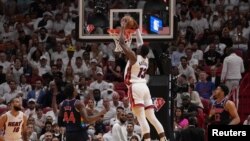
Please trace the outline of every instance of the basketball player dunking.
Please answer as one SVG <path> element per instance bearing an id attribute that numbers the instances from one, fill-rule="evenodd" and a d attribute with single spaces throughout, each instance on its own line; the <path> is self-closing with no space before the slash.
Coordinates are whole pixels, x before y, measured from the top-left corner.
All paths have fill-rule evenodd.
<path id="1" fill-rule="evenodd" d="M 0 117 L 0 129 L 4 131 L 4 133 L 2 137 L 1 135 L 0 141 L 28 141 L 27 139 L 26 128 L 27 118 L 21 110 L 21 106 L 19 98 L 13 98 L 10 102 L 11 109 Z"/>
<path id="2" fill-rule="evenodd" d="M 126 45 L 125 41 L 124 32 L 126 25 L 127 24 L 129 20 L 124 17 L 121 21 L 121 26 L 122 24 L 121 31 L 119 41 L 119 43 L 125 54 L 128 58 L 129 59 L 126 66 L 125 73 L 125 82 L 128 88 L 128 92 L 131 104 L 132 110 L 135 116 L 136 116 L 141 127 L 141 130 L 144 141 L 149 141 L 151 140 L 150 135 L 150 128 L 148 123 L 146 119 L 146 117 L 149 121 L 155 128 L 159 135 L 160 139 L 160 141 L 167 141 L 163 127 L 156 117 L 154 111 L 154 106 L 151 97 L 149 89 L 146 83 L 145 74 L 148 68 L 149 63 L 148 62 L 147 54 L 149 53 L 149 49 L 147 46 L 143 45 L 139 48 L 138 49 L 137 53 L 139 54 L 137 55 L 135 54 L 130 47 Z"/>
<path id="3" fill-rule="evenodd" d="M 86 109 L 84 104 L 79 100 L 75 99 L 75 97 L 77 94 L 76 90 L 73 85 L 74 84 L 69 84 L 64 88 L 64 93 L 67 97 L 68 98 L 61 103 L 58 118 L 58 122 L 59 126 L 63 126 L 66 127 L 66 141 L 86 141 L 88 140 L 87 127 L 87 123 L 90 123 L 100 119 L 106 112 L 106 110 L 105 109 L 96 115 L 90 116 L 87 115 Z"/>

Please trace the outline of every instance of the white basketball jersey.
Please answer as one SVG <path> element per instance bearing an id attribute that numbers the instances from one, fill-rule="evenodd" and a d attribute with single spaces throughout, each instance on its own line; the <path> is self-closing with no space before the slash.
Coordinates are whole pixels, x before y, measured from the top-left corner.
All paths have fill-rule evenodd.
<path id="1" fill-rule="evenodd" d="M 6 114 L 7 116 L 7 122 L 5 124 L 4 137 L 5 141 L 22 141 L 22 134 L 21 134 L 23 122 L 24 120 L 23 116 L 24 116 L 23 112 L 19 111 L 19 114 L 17 116 L 13 116 L 10 112 L 9 110 Z"/>
<path id="2" fill-rule="evenodd" d="M 147 83 L 147 79 L 146 81 L 145 77 L 148 67 L 148 58 L 144 58 L 140 55 L 137 55 L 137 59 L 136 63 L 131 66 L 129 61 L 128 61 L 125 69 L 125 73 L 123 74 L 125 74 L 124 78 L 126 86 L 127 85 L 129 85 L 133 83 Z"/>

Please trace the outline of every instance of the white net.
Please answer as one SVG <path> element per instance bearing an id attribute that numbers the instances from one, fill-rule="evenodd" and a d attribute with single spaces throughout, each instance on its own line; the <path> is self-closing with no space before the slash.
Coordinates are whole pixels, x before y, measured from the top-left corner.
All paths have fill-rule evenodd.
<path id="1" fill-rule="evenodd" d="M 123 52 L 123 50 L 120 45 L 119 42 L 119 34 L 115 33 L 109 33 L 111 37 L 112 36 L 116 46 L 115 45 L 115 50 L 113 51 L 118 52 Z M 129 48 L 132 42 L 132 38 L 130 35 L 129 38 L 126 39 L 125 42 L 126 43 Z"/>

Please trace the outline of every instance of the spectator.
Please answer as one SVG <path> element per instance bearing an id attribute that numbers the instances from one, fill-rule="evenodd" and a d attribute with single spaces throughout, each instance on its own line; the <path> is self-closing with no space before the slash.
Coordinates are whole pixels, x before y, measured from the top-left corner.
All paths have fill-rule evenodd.
<path id="1" fill-rule="evenodd" d="M 123 97 L 122 103 L 122 107 L 123 107 L 126 114 L 133 112 L 131 110 L 131 106 L 129 100 L 129 98 L 127 97 Z"/>
<path id="2" fill-rule="evenodd" d="M 215 88 L 216 87 L 220 84 L 221 81 L 220 76 L 217 75 L 217 70 L 219 69 L 214 66 L 213 65 L 210 69 L 210 74 L 207 79 L 209 81 L 215 84 Z"/>
<path id="3" fill-rule="evenodd" d="M 184 51 L 185 47 L 185 43 L 181 42 L 178 44 L 178 48 L 176 52 L 175 50 L 172 54 L 171 58 L 171 62 L 173 67 L 178 67 L 180 65 L 181 57 L 184 56 L 185 56 L 185 52 Z"/>
<path id="4" fill-rule="evenodd" d="M 181 141 L 187 141 L 191 140 L 200 141 L 204 141 L 205 139 L 205 133 L 204 129 L 197 127 L 197 118 L 195 117 L 190 117 L 189 120 L 189 124 L 188 128 L 185 129 L 181 131 L 180 140 Z"/>
<path id="5" fill-rule="evenodd" d="M 90 88 L 91 90 L 98 89 L 101 91 L 106 90 L 108 87 L 108 83 L 107 82 L 103 80 L 103 72 L 101 71 L 99 72 L 97 72 L 96 79 L 96 81 L 95 81 L 90 84 Z"/>
<path id="6" fill-rule="evenodd" d="M 116 116 L 116 110 L 110 106 L 110 101 L 107 99 L 103 99 L 103 105 L 107 111 L 107 113 L 105 113 L 103 119 L 103 123 L 106 125 L 110 124 L 110 120 L 111 118 L 115 118 Z"/>
<path id="7" fill-rule="evenodd" d="M 42 88 L 42 81 L 40 80 L 36 80 L 36 84 L 35 89 L 29 92 L 27 97 L 27 101 L 28 100 L 32 98 L 35 99 L 37 103 L 43 106 L 45 99 L 44 100 L 45 93 L 43 89 Z"/>
<path id="8" fill-rule="evenodd" d="M 196 83 L 196 76 L 195 78 L 194 68 L 193 70 L 192 66 L 189 66 L 187 60 L 188 62 L 187 57 L 184 57 L 184 56 L 180 58 L 181 64 L 178 66 L 179 74 L 182 74 L 186 76 L 187 79 L 188 77 L 188 79 L 192 77 L 195 81 Z"/>
<path id="9" fill-rule="evenodd" d="M 175 108 L 174 123 L 174 131 L 180 131 L 180 130 L 185 128 L 187 127 L 189 123 L 188 124 L 188 119 L 184 117 L 183 113 L 183 109 L 179 107 L 177 107 Z"/>
<path id="10" fill-rule="evenodd" d="M 38 137 L 37 138 L 37 134 L 34 130 L 34 125 L 32 124 L 28 124 L 27 127 L 27 134 L 29 141 L 37 141 Z"/>
<path id="11" fill-rule="evenodd" d="M 242 58 L 235 54 L 233 49 L 229 49 L 229 53 L 230 55 L 224 59 L 222 71 L 221 77 L 221 81 L 225 83 L 229 89 L 229 91 L 236 88 L 236 93 L 233 95 L 235 103 L 236 103 L 236 107 L 238 108 L 239 100 L 238 91 L 239 83 L 242 77 L 241 74 L 242 73 L 245 71 L 243 62 Z"/>
<path id="12" fill-rule="evenodd" d="M 134 134 L 134 123 L 133 122 L 129 122 L 128 124 L 127 122 L 127 140 L 130 141 L 133 136 L 137 136 L 140 141 L 140 139 L 139 134 L 138 136 L 135 132 Z"/>
<path id="13" fill-rule="evenodd" d="M 198 48 L 198 44 L 196 41 L 192 43 L 192 47 L 191 47 L 193 52 L 192 57 L 193 58 L 198 60 L 199 61 L 198 64 L 203 64 L 203 53 L 199 48 L 198 50 L 199 46 Z"/>
<path id="14" fill-rule="evenodd" d="M 113 108 L 122 107 L 122 102 L 118 99 L 120 99 L 120 96 L 116 93 L 117 94 L 113 94 L 112 99 L 112 101 L 110 101 L 110 106 Z"/>
<path id="15" fill-rule="evenodd" d="M 126 115 L 124 111 L 120 113 L 119 112 L 117 119 L 118 117 L 118 119 L 117 123 L 114 124 L 112 130 L 112 132 L 113 140 L 118 141 L 125 141 L 127 140 L 127 136 L 126 123 L 125 125 L 127 118 L 126 120 Z"/>
<path id="16" fill-rule="evenodd" d="M 216 47 L 214 43 L 210 43 L 209 48 L 210 49 L 206 52 L 205 52 L 203 57 L 204 57 L 205 64 L 208 66 L 218 65 L 217 66 L 220 64 L 220 59 L 221 57 L 220 52 L 219 54 L 216 50 Z"/>
<path id="17" fill-rule="evenodd" d="M 190 96 L 188 95 L 183 95 L 182 98 L 182 107 L 181 107 L 183 110 L 183 116 L 186 118 L 188 118 L 192 116 L 197 116 L 198 112 L 198 109 L 199 107 L 192 103 L 191 102 Z"/>
<path id="18" fill-rule="evenodd" d="M 8 104 L 11 100 L 12 99 L 15 97 L 20 96 L 22 97 L 23 93 L 18 90 L 17 91 L 17 86 L 15 81 L 14 80 L 10 80 L 12 81 L 9 81 L 9 85 L 10 91 L 4 94 L 2 98 L 0 98 L 0 103 L 3 103 Z"/>
<path id="19" fill-rule="evenodd" d="M 114 84 L 110 83 L 108 83 L 108 89 L 101 92 L 101 98 L 104 98 L 102 99 L 106 98 L 110 100 L 112 100 L 113 95 L 118 93 L 115 91 L 114 90 Z"/>
<path id="20" fill-rule="evenodd" d="M 209 81 L 207 81 L 207 73 L 203 71 L 201 73 L 200 71 L 199 77 L 199 81 L 197 82 L 195 90 L 198 92 L 202 100 L 204 99 L 205 100 L 210 100 L 211 95 L 212 97 L 212 92 L 215 88 L 215 87 L 214 83 L 213 83 Z"/>
<path id="21" fill-rule="evenodd" d="M 27 117 L 31 117 L 29 116 L 35 117 L 36 113 L 36 108 L 35 110 L 36 104 L 36 100 L 32 98 L 28 100 L 28 104 L 26 105 L 28 105 L 28 109 L 24 112 Z"/>
<path id="22" fill-rule="evenodd" d="M 189 91 L 191 102 L 192 103 L 199 107 L 203 109 L 204 108 L 202 103 L 201 100 L 201 99 L 198 92 L 194 90 L 196 89 L 195 88 L 193 84 L 189 85 Z"/>
<path id="23" fill-rule="evenodd" d="M 187 59 L 188 65 L 194 69 L 195 71 L 198 66 L 199 64 L 199 61 L 197 59 L 193 58 L 193 52 L 191 48 L 186 48 L 185 52 L 186 52 Z"/>

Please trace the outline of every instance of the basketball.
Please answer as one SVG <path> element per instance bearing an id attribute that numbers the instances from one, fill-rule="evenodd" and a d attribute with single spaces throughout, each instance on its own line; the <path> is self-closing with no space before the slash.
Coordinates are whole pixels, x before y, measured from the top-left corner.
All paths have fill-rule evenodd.
<path id="1" fill-rule="evenodd" d="M 138 23 L 137 24 L 136 19 L 135 21 L 132 17 L 128 16 L 124 16 L 121 20 L 121 25 L 123 21 L 126 21 L 126 25 L 125 28 L 128 29 L 133 29 L 134 30 L 139 28 Z"/>

